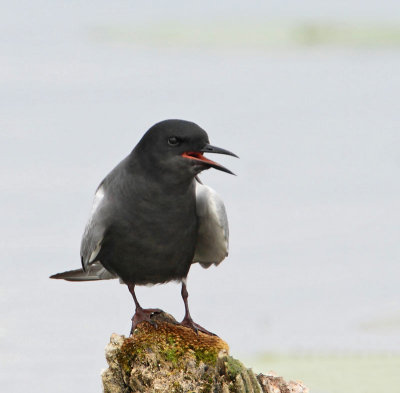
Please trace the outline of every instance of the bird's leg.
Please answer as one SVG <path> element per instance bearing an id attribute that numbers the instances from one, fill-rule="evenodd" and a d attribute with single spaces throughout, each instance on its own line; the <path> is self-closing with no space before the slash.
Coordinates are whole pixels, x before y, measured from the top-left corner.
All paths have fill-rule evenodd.
<path id="1" fill-rule="evenodd" d="M 136 307 L 134 316 L 132 318 L 132 325 L 130 333 L 130 335 L 132 335 L 137 326 L 140 322 L 146 321 L 157 327 L 157 324 L 153 321 L 151 320 L 151 316 L 155 313 L 159 313 L 163 311 L 159 309 L 143 309 L 140 305 L 136 297 L 134 289 L 135 288 L 135 284 L 127 284 L 130 292 L 132 296 L 135 303 L 135 307 Z"/>
<path id="2" fill-rule="evenodd" d="M 195 323 L 192 318 L 189 311 L 188 300 L 188 293 L 186 285 L 186 279 L 182 279 L 182 284 L 181 295 L 184 302 L 185 308 L 185 314 L 184 318 L 181 323 L 181 325 L 188 327 L 192 329 L 198 334 L 198 331 L 211 335 L 215 335 L 214 333 L 210 332 L 201 326 Z"/>

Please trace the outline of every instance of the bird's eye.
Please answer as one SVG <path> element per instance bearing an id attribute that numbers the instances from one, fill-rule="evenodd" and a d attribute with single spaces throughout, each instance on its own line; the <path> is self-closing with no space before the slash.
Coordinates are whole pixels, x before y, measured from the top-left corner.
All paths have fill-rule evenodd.
<path id="1" fill-rule="evenodd" d="M 175 146 L 179 145 L 180 141 L 180 139 L 174 136 L 168 138 L 168 144 L 171 146 Z"/>

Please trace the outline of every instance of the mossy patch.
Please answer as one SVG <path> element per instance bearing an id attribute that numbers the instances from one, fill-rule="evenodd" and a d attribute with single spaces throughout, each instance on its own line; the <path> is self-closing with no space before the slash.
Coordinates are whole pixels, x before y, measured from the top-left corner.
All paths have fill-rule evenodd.
<path id="1" fill-rule="evenodd" d="M 149 353 L 155 354 L 157 364 L 163 363 L 163 366 L 169 366 L 175 369 L 183 369 L 188 360 L 193 359 L 198 366 L 201 362 L 210 366 L 215 366 L 217 362 L 218 354 L 221 350 L 228 350 L 227 344 L 217 336 L 212 336 L 201 333 L 197 334 L 191 329 L 179 325 L 166 322 L 157 322 L 157 328 L 146 322 L 139 324 L 139 327 L 132 336 L 125 340 L 118 355 L 118 361 L 121 365 L 125 373 L 129 373 L 132 367 L 133 362 L 148 362 Z"/>
<path id="2" fill-rule="evenodd" d="M 231 357 L 227 357 L 226 364 L 226 370 L 229 377 L 232 381 L 234 381 L 238 375 L 242 372 L 244 368 L 243 364 L 239 361 Z"/>
<path id="3" fill-rule="evenodd" d="M 201 362 L 215 366 L 216 362 L 217 362 L 218 352 L 215 350 L 201 348 L 199 349 L 194 350 L 194 355 L 198 364 Z"/>

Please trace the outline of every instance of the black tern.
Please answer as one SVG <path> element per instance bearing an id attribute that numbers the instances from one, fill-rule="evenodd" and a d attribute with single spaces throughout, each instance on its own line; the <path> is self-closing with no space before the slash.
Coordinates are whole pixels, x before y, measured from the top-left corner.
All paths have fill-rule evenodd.
<path id="1" fill-rule="evenodd" d="M 197 263 L 206 268 L 212 265 L 218 265 L 228 254 L 228 242 L 229 234 L 227 217 L 223 201 L 213 189 L 201 183 L 197 175 L 204 170 L 212 168 L 232 174 L 230 170 L 205 157 L 203 153 L 218 153 L 238 157 L 230 151 L 210 145 L 207 133 L 195 123 L 182 120 L 165 120 L 154 125 L 147 131 L 132 152 L 107 175 L 96 190 L 92 211 L 83 235 L 80 249 L 82 269 L 55 274 L 51 278 L 73 281 L 88 281 L 118 278 L 127 285 L 135 303 L 136 309 L 132 321 L 131 335 L 139 322 L 150 321 L 151 314 L 162 311 L 158 309 L 143 309 L 136 298 L 135 285 L 159 284 L 171 281 L 182 282 L 181 293 L 185 308 L 185 315 L 181 324 L 197 331 L 212 334 L 192 320 L 189 310 L 186 280 L 191 264 Z"/>

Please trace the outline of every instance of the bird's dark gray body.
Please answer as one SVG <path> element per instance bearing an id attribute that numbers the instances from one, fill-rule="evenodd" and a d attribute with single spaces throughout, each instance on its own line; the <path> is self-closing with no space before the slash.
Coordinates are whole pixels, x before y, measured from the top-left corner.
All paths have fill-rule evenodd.
<path id="1" fill-rule="evenodd" d="M 105 228 L 100 251 L 96 258 L 109 271 L 115 274 L 127 283 L 144 284 L 153 284 L 166 282 L 172 280 L 179 280 L 186 277 L 193 259 L 197 236 L 197 222 L 195 192 L 195 179 L 179 184 L 170 184 L 170 179 L 156 176 L 153 180 L 135 161 L 134 152 L 133 157 L 129 156 L 106 177 L 100 186 L 104 192 L 104 196 L 95 214 L 100 217 Z"/>
<path id="2" fill-rule="evenodd" d="M 82 269 L 55 274 L 51 277 L 71 281 L 88 281 L 118 278 L 128 286 L 136 305 L 136 312 L 132 320 L 132 333 L 138 323 L 144 320 L 149 321 L 154 309 L 143 309 L 137 301 L 134 289 L 135 285 L 156 284 L 176 280 L 182 281 L 182 295 L 185 305 L 185 317 L 181 324 L 208 333 L 205 329 L 193 322 L 190 315 L 187 300 L 186 278 L 192 263 L 198 262 L 204 267 L 220 263 L 228 254 L 228 225 L 223 202 L 212 189 L 200 183 L 196 176 L 202 171 L 211 167 L 230 173 L 225 167 L 204 157 L 203 153 L 217 153 L 236 156 L 229 151 L 210 145 L 206 132 L 194 123 L 181 120 L 166 120 L 155 125 L 147 131 L 133 151 L 108 174 L 97 189 L 91 214 L 82 238 L 81 251 Z"/>

